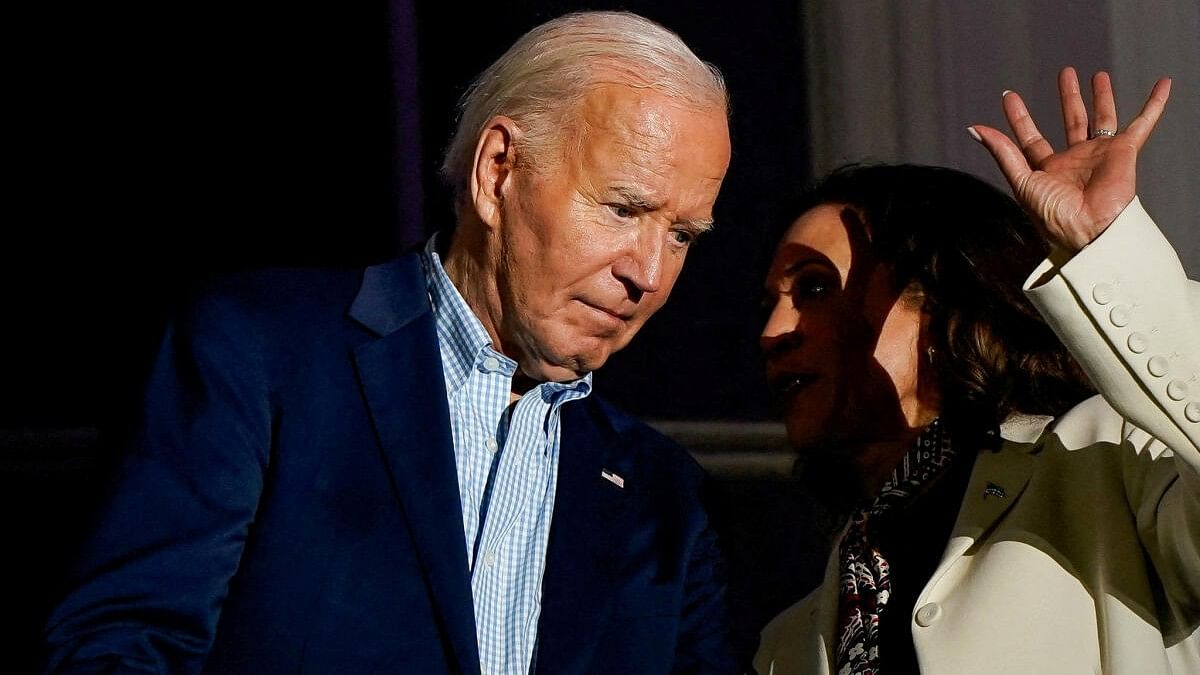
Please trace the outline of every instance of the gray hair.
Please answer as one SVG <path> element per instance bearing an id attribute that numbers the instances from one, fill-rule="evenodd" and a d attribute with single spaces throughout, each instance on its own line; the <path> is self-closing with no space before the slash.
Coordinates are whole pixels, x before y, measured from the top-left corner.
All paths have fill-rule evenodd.
<path id="1" fill-rule="evenodd" d="M 552 20 L 530 30 L 474 81 L 461 98 L 459 122 L 440 169 L 443 179 L 461 195 L 468 187 L 477 141 L 489 120 L 501 114 L 514 120 L 524 132 L 517 145 L 520 162 L 536 162 L 562 139 L 564 128 L 570 128 L 569 117 L 597 78 L 615 75 L 620 83 L 651 89 L 698 107 L 715 106 L 728 110 L 727 94 L 722 76 L 714 66 L 700 60 L 675 33 L 650 20 L 628 12 L 576 12 Z"/>

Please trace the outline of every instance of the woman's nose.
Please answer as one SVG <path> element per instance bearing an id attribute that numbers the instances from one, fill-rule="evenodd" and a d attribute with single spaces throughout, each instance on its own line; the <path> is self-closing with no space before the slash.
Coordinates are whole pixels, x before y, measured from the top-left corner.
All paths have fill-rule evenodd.
<path id="1" fill-rule="evenodd" d="M 772 305 L 760 335 L 760 347 L 764 353 L 769 354 L 785 341 L 792 342 L 800 335 L 801 314 L 791 304 L 786 297 L 781 297 Z"/>

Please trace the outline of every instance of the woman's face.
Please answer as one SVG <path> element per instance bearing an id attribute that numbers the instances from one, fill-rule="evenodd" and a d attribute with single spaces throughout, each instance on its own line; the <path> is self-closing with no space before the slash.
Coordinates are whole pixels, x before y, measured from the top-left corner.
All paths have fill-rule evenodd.
<path id="1" fill-rule="evenodd" d="M 766 283 L 770 313 L 760 338 L 770 384 L 782 400 L 789 439 L 799 449 L 823 444 L 865 444 L 909 439 L 936 416 L 937 398 L 932 376 L 922 380 L 920 367 L 925 354 L 924 325 L 919 296 L 901 294 L 891 287 L 891 268 L 871 255 L 867 231 L 856 211 L 844 204 L 822 204 L 804 213 L 792 225 L 777 246 Z"/>

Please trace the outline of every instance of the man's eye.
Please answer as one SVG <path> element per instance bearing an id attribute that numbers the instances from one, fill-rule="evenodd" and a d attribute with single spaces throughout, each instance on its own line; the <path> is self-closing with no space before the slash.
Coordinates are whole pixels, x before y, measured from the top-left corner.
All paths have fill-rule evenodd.
<path id="1" fill-rule="evenodd" d="M 607 204 L 608 208 L 619 218 L 625 219 L 634 217 L 636 215 L 635 210 L 628 206 L 619 204 Z"/>
<path id="2" fill-rule="evenodd" d="M 684 245 L 688 245 L 692 243 L 696 240 L 696 234 L 686 230 L 673 230 L 671 233 L 671 237 L 678 243 Z"/>

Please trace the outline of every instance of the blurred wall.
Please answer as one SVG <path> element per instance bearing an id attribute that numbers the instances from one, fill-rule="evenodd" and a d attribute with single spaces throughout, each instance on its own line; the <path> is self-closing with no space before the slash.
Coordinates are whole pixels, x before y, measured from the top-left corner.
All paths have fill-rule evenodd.
<path id="1" fill-rule="evenodd" d="M 989 155 L 964 130 L 971 123 L 983 123 L 1007 130 L 1000 106 L 1000 93 L 1009 88 L 1022 94 L 1043 134 L 1060 148 L 1063 137 L 1055 77 L 1062 66 L 1074 65 L 1081 77 L 1086 102 L 1091 100 L 1087 77 L 1103 68 L 1112 74 L 1122 124 L 1137 114 L 1157 77 L 1175 78 L 1167 110 L 1139 159 L 1139 195 L 1177 250 L 1192 278 L 1200 277 L 1200 230 L 1195 224 L 1200 213 L 1200 4 L 1194 0 L 1161 0 L 1150 4 L 1119 0 L 1049 2 L 1034 0 L 982 3 L 969 0 L 923 0 L 905 3 L 885 0 L 802 0 L 804 40 L 809 87 L 808 116 L 813 174 L 820 174 L 846 161 L 903 161 L 950 165 L 1005 185 Z"/>

